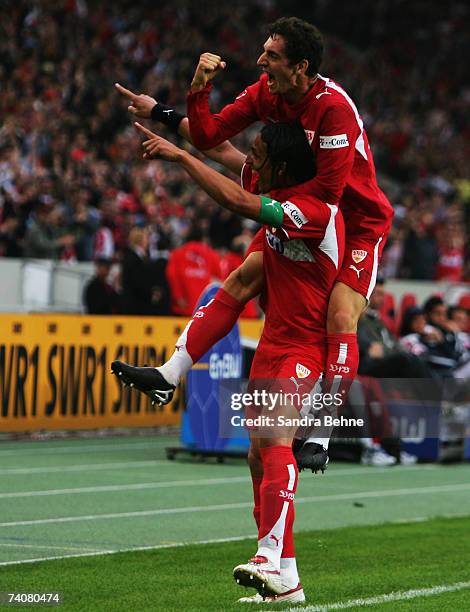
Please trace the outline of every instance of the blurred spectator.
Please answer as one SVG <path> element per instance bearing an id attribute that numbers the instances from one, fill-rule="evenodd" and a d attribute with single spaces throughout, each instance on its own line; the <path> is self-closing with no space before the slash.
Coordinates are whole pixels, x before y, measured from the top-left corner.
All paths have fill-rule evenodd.
<path id="1" fill-rule="evenodd" d="M 266 37 L 265 26 L 281 15 L 294 14 L 318 25 L 325 33 L 327 53 L 321 71 L 343 85 L 362 111 L 381 183 L 396 207 L 396 226 L 384 255 L 384 275 L 419 279 L 460 279 L 470 272 L 461 268 L 467 257 L 470 191 L 469 138 L 470 96 L 467 81 L 465 56 L 470 25 L 467 3 L 398 3 L 393 0 L 363 0 L 359 3 L 280 1 L 275 3 L 262 0 L 229 4 L 208 0 L 203 11 L 197 3 L 183 0 L 173 3 L 85 2 L 35 2 L 19 0 L 9 5 L 8 18 L 0 21 L 0 256 L 17 257 L 25 254 L 24 237 L 38 203 L 49 202 L 63 212 L 65 231 L 75 234 L 76 242 L 49 249 L 50 255 L 87 260 L 100 256 L 121 258 L 132 226 L 146 224 L 164 228 L 168 251 L 180 245 L 189 222 L 205 217 L 212 247 L 226 249 L 244 231 L 238 218 L 218 208 L 188 181 L 183 170 L 157 162 L 141 163 L 140 139 L 132 127 L 125 103 L 114 91 L 113 83 L 118 81 L 184 110 L 186 93 L 199 52 L 210 50 L 222 54 L 228 63 L 227 70 L 215 81 L 211 98 L 214 108 L 233 100 L 244 84 L 255 81 L 260 75 L 255 63 Z M 248 151 L 249 132 L 237 137 L 237 145 Z"/>
<path id="2" fill-rule="evenodd" d="M 108 259 L 97 259 L 95 262 L 95 275 L 89 280 L 84 289 L 83 300 L 87 314 L 103 315 L 116 314 L 119 312 L 119 296 L 108 280 L 110 269 L 113 263 Z"/>
<path id="3" fill-rule="evenodd" d="M 426 316 L 427 322 L 433 326 L 439 333 L 438 339 L 427 339 L 425 342 L 428 348 L 427 357 L 427 361 L 434 372 L 441 377 L 460 377 L 463 371 L 462 369 L 470 360 L 470 355 L 464 344 L 462 337 L 457 332 L 454 323 L 450 321 L 447 316 L 447 306 L 441 297 L 437 296 L 431 296 L 424 304 L 423 308 Z"/>
<path id="4" fill-rule="evenodd" d="M 432 213 L 428 211 L 420 216 L 409 230 L 404 243 L 404 250 L 403 265 L 406 278 L 421 280 L 433 280 L 435 277 L 435 271 L 438 260 L 438 245 L 437 240 L 434 234 L 433 223 L 434 222 Z"/>
<path id="5" fill-rule="evenodd" d="M 35 213 L 30 220 L 24 239 L 24 253 L 26 257 L 35 258 L 60 259 L 68 260 L 75 259 L 75 250 L 76 238 L 64 222 L 64 216 L 61 210 L 49 204 L 40 204 L 36 209 Z"/>
<path id="6" fill-rule="evenodd" d="M 435 280 L 442 280 L 459 282 L 463 280 L 464 270 L 464 236 L 461 228 L 451 223 L 447 223 L 444 227 L 441 233 L 439 242 L 438 257 L 435 275 Z"/>
<path id="7" fill-rule="evenodd" d="M 76 244 L 76 252 L 78 261 L 90 261 L 93 257 L 95 235 L 99 227 L 100 219 L 100 215 L 97 209 L 89 206 L 90 195 L 88 191 L 84 189 L 80 189 L 73 194 L 71 204 L 70 225 L 73 227 L 77 237 Z"/>
<path id="8" fill-rule="evenodd" d="M 376 286 L 371 295 L 369 305 L 359 321 L 358 330 L 358 341 L 360 357 L 359 374 L 380 378 L 425 378 L 431 375 L 427 365 L 416 355 L 407 353 L 394 338 L 387 328 L 380 315 L 380 310 L 383 305 L 385 292 L 383 279 L 378 279 Z"/>
<path id="9" fill-rule="evenodd" d="M 209 283 L 222 279 L 220 257 L 217 252 L 212 249 L 202 241 L 203 235 L 198 225 L 193 225 L 188 234 L 184 245 L 172 251 L 169 258 L 167 270 L 167 278 L 170 286 L 171 296 L 171 309 L 173 314 L 188 316 L 192 315 L 202 292 Z"/>
<path id="10" fill-rule="evenodd" d="M 419 307 L 410 307 L 405 311 L 400 331 L 400 345 L 407 351 L 413 354 L 426 358 L 429 348 L 428 343 L 439 343 L 442 339 L 442 334 L 438 329 L 427 323 L 425 314 L 423 309 Z"/>
<path id="11" fill-rule="evenodd" d="M 151 261 L 148 256 L 148 229 L 134 226 L 129 233 L 129 245 L 124 254 L 122 264 L 122 310 L 124 314 L 135 315 L 162 315 L 169 314 L 167 309 L 168 301 L 168 294 L 164 276 L 157 279 Z"/>
<path id="12" fill-rule="evenodd" d="M 461 340 L 466 349 L 470 350 L 470 336 L 469 332 L 470 318 L 467 311 L 464 307 L 456 305 L 458 306 L 451 306 L 448 308 L 447 315 L 449 323 L 457 334 Z"/>

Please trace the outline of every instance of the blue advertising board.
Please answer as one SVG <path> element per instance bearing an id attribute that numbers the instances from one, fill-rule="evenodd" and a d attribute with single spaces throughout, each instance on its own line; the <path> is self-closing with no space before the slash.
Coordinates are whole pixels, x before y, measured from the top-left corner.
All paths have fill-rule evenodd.
<path id="1" fill-rule="evenodd" d="M 234 437 L 219 437 L 220 409 L 220 391 L 223 384 L 237 385 L 237 381 L 241 381 L 243 369 L 239 327 L 237 323 L 228 334 L 211 348 L 207 352 L 189 372 L 187 376 L 187 398 L 186 409 L 183 414 L 181 430 L 181 441 L 184 447 L 197 450 L 212 451 L 239 449 L 246 449 L 249 445 L 248 435 L 244 432 L 237 431 Z M 196 308 L 207 305 L 214 297 L 219 288 L 219 284 L 211 284 L 203 293 Z"/>

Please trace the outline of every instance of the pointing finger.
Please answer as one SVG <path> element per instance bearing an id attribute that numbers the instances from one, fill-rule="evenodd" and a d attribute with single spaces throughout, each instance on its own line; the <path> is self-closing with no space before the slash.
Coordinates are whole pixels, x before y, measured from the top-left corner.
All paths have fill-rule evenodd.
<path id="1" fill-rule="evenodd" d="M 118 83 L 115 83 L 115 86 L 118 91 L 133 101 L 138 98 L 138 96 L 128 89 L 125 88 Z"/>
<path id="2" fill-rule="evenodd" d="M 157 136 L 157 135 L 143 126 L 139 123 L 138 122 L 134 122 L 135 127 L 142 132 L 151 138 L 153 138 Z"/>

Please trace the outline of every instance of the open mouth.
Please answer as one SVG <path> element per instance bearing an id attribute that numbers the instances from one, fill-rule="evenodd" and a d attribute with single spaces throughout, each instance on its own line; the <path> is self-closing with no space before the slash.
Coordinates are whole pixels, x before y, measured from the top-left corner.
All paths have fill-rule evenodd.
<path id="1" fill-rule="evenodd" d="M 268 78 L 267 82 L 268 86 L 268 87 L 272 87 L 276 82 L 276 79 L 272 73 L 264 69 L 263 71 L 264 71 Z"/>

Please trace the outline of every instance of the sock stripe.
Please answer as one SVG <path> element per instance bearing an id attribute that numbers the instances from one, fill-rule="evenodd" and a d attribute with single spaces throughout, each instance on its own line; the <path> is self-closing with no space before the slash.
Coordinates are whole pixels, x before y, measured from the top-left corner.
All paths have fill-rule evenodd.
<path id="1" fill-rule="evenodd" d="M 294 487 L 296 476 L 296 472 L 295 468 L 293 464 L 288 464 L 287 467 L 289 474 L 289 481 L 287 487 L 287 491 L 292 491 Z"/>
<path id="2" fill-rule="evenodd" d="M 348 344 L 346 343 L 340 343 L 339 346 L 339 352 L 337 362 L 337 364 L 345 364 L 347 359 L 348 349 Z"/>

